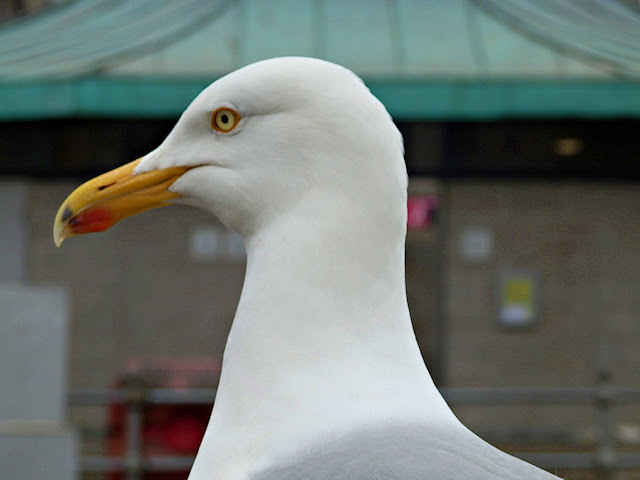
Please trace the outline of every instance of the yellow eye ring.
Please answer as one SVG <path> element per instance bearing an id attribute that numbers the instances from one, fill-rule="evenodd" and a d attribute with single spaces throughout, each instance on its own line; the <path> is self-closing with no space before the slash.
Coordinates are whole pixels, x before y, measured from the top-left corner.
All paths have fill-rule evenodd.
<path id="1" fill-rule="evenodd" d="M 214 130 L 223 133 L 229 133 L 237 126 L 241 118 L 240 114 L 236 111 L 227 107 L 221 107 L 214 111 L 211 116 L 211 125 Z"/>

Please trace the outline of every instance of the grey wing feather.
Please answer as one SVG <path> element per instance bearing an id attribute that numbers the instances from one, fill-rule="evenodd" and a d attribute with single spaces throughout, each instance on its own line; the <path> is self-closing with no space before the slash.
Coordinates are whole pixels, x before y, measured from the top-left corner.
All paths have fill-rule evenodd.
<path id="1" fill-rule="evenodd" d="M 293 458 L 267 469 L 252 477 L 251 480 L 498 480 L 552 480 L 558 477 L 503 452 L 485 442 L 469 431 L 462 428 L 453 432 L 431 430 L 413 426 L 401 428 L 388 428 L 347 435 L 305 453 L 299 453 Z"/>

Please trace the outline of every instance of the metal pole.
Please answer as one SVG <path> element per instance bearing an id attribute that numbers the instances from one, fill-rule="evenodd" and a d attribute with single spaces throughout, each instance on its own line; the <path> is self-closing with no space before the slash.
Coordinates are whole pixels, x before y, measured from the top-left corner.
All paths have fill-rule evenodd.
<path id="1" fill-rule="evenodd" d="M 125 460 L 126 480 L 141 480 L 142 476 L 142 452 L 141 437 L 143 413 L 143 408 L 147 394 L 147 388 L 141 384 L 137 382 L 125 385 L 127 416 L 126 423 L 126 456 Z"/>
<path id="2" fill-rule="evenodd" d="M 597 393 L 597 400 L 596 405 L 598 412 L 600 431 L 598 446 L 598 450 L 596 454 L 596 467 L 602 480 L 610 480 L 614 477 L 617 465 L 616 446 L 616 427 L 613 409 L 615 400 L 615 393 L 611 384 L 611 371 L 604 369 L 599 372 L 598 379 L 599 387 Z"/>

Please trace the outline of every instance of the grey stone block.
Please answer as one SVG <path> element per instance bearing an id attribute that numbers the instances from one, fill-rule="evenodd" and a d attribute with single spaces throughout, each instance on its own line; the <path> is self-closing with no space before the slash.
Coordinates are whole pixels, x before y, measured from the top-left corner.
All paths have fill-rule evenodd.
<path id="1" fill-rule="evenodd" d="M 68 303 L 67 292 L 61 288 L 0 285 L 0 323 L 1 327 L 0 342 L 0 421 L 15 420 L 62 422 L 66 388 L 66 358 Z"/>
<path id="2" fill-rule="evenodd" d="M 77 468 L 76 441 L 71 431 L 57 425 L 44 422 L 37 423 L 15 422 L 0 423 L 0 477 L 5 480 L 45 479 L 50 480 L 73 480 L 77 478 Z"/>

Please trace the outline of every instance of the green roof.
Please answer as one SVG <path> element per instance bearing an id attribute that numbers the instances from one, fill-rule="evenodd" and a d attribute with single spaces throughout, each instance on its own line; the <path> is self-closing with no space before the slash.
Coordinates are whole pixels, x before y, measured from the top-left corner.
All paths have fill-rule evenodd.
<path id="1" fill-rule="evenodd" d="M 579 49 L 561 49 L 562 38 L 554 37 L 547 43 L 538 40 L 544 22 L 525 11 L 534 20 L 527 31 L 514 24 L 524 9 L 546 2 L 457 0 L 437 1 L 411 0 L 274 0 L 204 1 L 196 0 L 77 0 L 64 3 L 43 14 L 0 27 L 0 120 L 60 117 L 170 117 L 178 115 L 204 86 L 229 71 L 262 58 L 285 55 L 303 55 L 324 58 L 345 65 L 359 74 L 397 119 L 471 119 L 513 117 L 635 117 L 640 115 L 640 83 L 632 68 L 599 56 L 586 34 Z M 496 5 L 503 5 L 505 10 L 495 13 Z M 585 19 L 576 29 L 585 31 Z"/>

